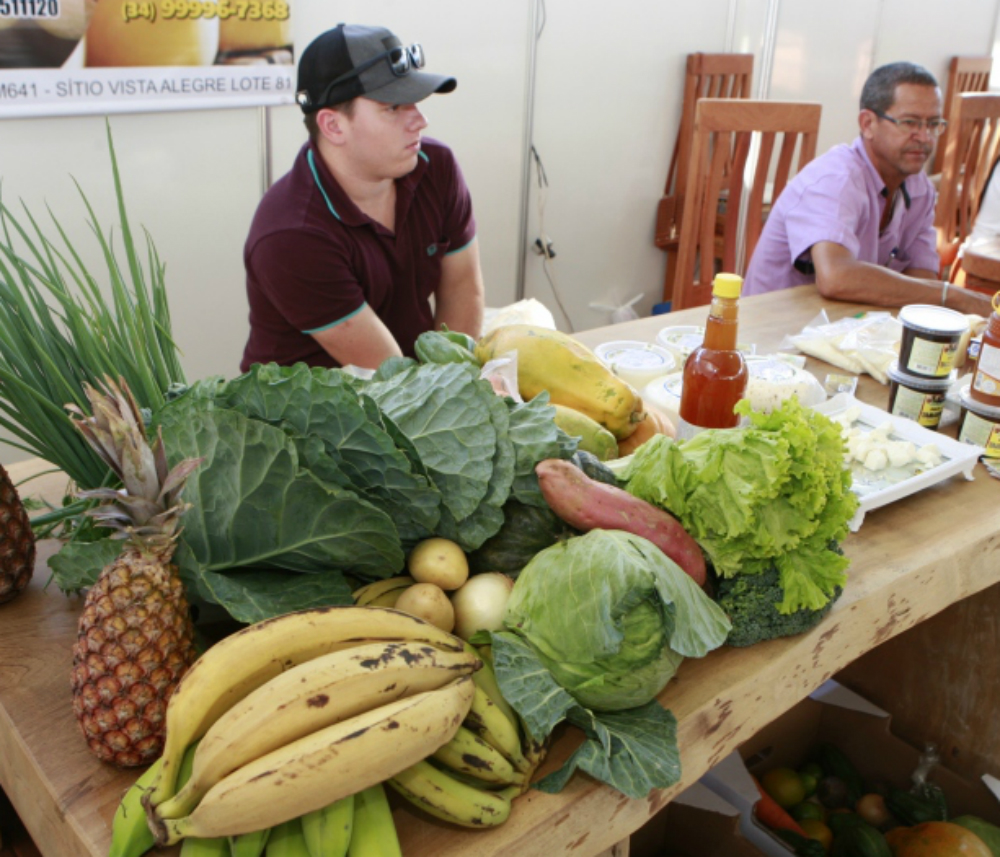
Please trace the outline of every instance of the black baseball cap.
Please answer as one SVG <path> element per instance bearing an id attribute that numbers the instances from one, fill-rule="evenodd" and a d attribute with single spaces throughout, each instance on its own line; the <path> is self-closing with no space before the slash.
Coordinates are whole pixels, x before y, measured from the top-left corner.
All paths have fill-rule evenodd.
<path id="1" fill-rule="evenodd" d="M 418 102 L 435 93 L 450 93 L 457 85 L 456 78 L 419 71 L 423 63 L 423 51 L 418 45 L 404 46 L 396 36 L 385 28 L 341 24 L 315 38 L 304 50 L 299 60 L 296 101 L 306 114 L 361 96 L 386 104 L 409 104 Z"/>

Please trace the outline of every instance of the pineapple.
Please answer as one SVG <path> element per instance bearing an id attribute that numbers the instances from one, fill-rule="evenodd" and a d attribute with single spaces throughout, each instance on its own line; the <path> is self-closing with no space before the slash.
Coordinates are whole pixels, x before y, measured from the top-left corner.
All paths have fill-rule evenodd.
<path id="1" fill-rule="evenodd" d="M 4 468 L 0 464 L 0 604 L 13 599 L 26 587 L 33 574 L 35 558 L 35 541 L 26 512 L 16 490 Z"/>
<path id="2" fill-rule="evenodd" d="M 123 767 L 146 765 L 159 756 L 163 746 L 166 703 L 180 678 L 196 657 L 193 627 L 184 587 L 171 560 L 180 532 L 180 517 L 190 505 L 179 502 L 182 485 L 201 460 L 186 460 L 169 472 L 161 435 L 149 446 L 136 400 L 123 380 L 105 379 L 102 393 L 85 384 L 93 415 L 89 417 L 73 405 L 66 406 L 74 415 L 74 425 L 121 480 L 125 489 L 101 488 L 80 493 L 104 501 L 89 513 L 103 525 L 115 529 L 113 537 L 124 540 L 124 548 L 116 560 L 104 568 L 87 595 L 74 647 L 71 677 L 73 708 L 91 751 L 104 761 Z"/>

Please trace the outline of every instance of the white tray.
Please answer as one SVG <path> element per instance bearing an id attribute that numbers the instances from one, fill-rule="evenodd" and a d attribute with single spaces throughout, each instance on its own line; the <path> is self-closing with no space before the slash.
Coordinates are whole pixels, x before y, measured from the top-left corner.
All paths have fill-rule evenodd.
<path id="1" fill-rule="evenodd" d="M 960 473 L 968 480 L 972 480 L 974 466 L 984 451 L 982 447 L 957 441 L 949 437 L 930 430 L 909 419 L 894 416 L 883 410 L 859 401 L 849 394 L 841 393 L 813 407 L 818 411 L 832 417 L 852 407 L 856 407 L 861 411 L 856 424 L 863 428 L 874 429 L 888 421 L 893 425 L 892 438 L 902 440 L 908 440 L 919 446 L 932 443 L 941 451 L 942 462 L 931 468 L 909 475 L 897 472 L 888 481 L 883 472 L 866 480 L 855 479 L 852 489 L 858 496 L 860 503 L 857 511 L 849 524 L 850 531 L 856 532 L 860 527 L 867 512 L 893 502 Z M 857 475 L 863 471 L 859 464 L 851 467 Z"/>

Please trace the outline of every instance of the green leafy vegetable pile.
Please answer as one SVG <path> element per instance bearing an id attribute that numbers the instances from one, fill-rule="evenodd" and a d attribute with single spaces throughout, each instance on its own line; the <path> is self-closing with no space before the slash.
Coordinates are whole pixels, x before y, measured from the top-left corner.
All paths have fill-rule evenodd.
<path id="1" fill-rule="evenodd" d="M 833 596 L 822 608 L 815 610 L 804 608 L 788 613 L 781 613 L 778 608 L 785 597 L 778 570 L 773 564 L 757 575 L 742 575 L 732 578 L 718 578 L 715 582 L 715 600 L 732 622 L 732 629 L 726 639 L 726 645 L 744 647 L 767 640 L 800 634 L 813 629 L 827 614 L 842 591 L 839 586 Z"/>
<path id="2" fill-rule="evenodd" d="M 369 382 L 339 370 L 259 365 L 234 380 L 202 380 L 156 412 L 153 421 L 161 426 L 170 462 L 201 456 L 205 460 L 188 481 L 184 497 L 191 504 L 175 559 L 183 577 L 202 599 L 222 605 L 236 620 L 250 622 L 320 604 L 351 602 L 345 571 L 369 580 L 399 574 L 409 547 L 432 534 L 450 538 L 470 552 L 500 530 L 507 499 L 538 506 L 544 503 L 534 473 L 535 464 L 546 457 L 571 457 L 576 443 L 557 428 L 546 396 L 522 404 L 497 396 L 471 363 L 423 364 L 403 359 L 386 362 Z M 104 541 L 88 545 L 70 543 L 52 560 L 57 581 L 64 590 L 88 585 L 120 546 Z"/>
<path id="3" fill-rule="evenodd" d="M 534 740 L 544 740 L 562 719 L 582 728 L 588 739 L 563 767 L 535 785 L 545 791 L 559 791 L 578 767 L 633 798 L 645 797 L 652 788 L 668 788 L 680 779 L 675 720 L 655 699 L 673 676 L 684 657 L 701 657 L 724 642 L 731 625 L 720 608 L 671 560 L 648 540 L 625 532 L 598 529 L 543 549 L 521 571 L 508 602 L 504 620 L 505 630 L 491 634 L 495 669 L 504 697 L 518 710 Z"/>
<path id="4" fill-rule="evenodd" d="M 720 577 L 760 574 L 773 565 L 778 569 L 783 596 L 777 610 L 785 615 L 801 609 L 822 610 L 845 582 L 848 560 L 830 547 L 847 536 L 849 522 L 857 507 L 849 472 L 844 466 L 844 447 L 839 427 L 825 416 L 803 406 L 793 397 L 769 415 L 753 411 L 745 399 L 736 408 L 751 420 L 746 429 L 707 430 L 679 443 L 661 435 L 641 446 L 622 475 L 627 491 L 670 511 L 702 546 Z"/>

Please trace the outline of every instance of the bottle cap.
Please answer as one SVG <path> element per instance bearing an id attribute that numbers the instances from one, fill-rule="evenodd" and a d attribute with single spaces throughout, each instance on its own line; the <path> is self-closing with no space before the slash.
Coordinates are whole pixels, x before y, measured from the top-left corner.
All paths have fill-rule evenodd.
<path id="1" fill-rule="evenodd" d="M 738 275 L 729 273 L 721 273 L 716 275 L 713 281 L 713 295 L 724 298 L 739 298 L 741 291 L 743 282 L 743 278 Z"/>

